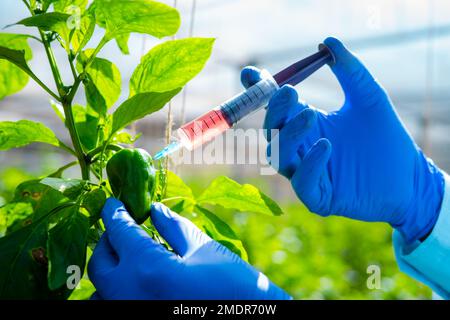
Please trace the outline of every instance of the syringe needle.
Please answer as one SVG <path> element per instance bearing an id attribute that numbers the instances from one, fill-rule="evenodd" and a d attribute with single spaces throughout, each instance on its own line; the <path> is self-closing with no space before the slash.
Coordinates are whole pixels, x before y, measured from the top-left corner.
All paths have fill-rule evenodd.
<path id="1" fill-rule="evenodd" d="M 155 155 L 153 158 L 154 160 L 158 160 L 163 158 L 175 152 L 179 149 L 181 148 L 181 144 L 177 141 L 174 141 L 168 145 L 163 149 L 157 153 Z"/>

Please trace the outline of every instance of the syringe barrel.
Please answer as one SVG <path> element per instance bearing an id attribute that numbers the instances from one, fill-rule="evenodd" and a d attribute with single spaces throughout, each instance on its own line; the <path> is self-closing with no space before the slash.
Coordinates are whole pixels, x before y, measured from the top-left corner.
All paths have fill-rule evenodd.
<path id="1" fill-rule="evenodd" d="M 177 131 L 180 143 L 190 151 L 210 141 L 234 125 L 240 120 L 261 108 L 267 105 L 270 99 L 279 87 L 277 83 L 267 71 L 261 71 L 262 80 L 257 83 L 246 90 L 199 117 L 181 126 Z"/>
<path id="2" fill-rule="evenodd" d="M 220 109 L 213 109 L 199 117 L 185 124 L 178 129 L 177 133 L 180 143 L 187 149 L 191 151 L 196 148 L 210 141 L 231 127 L 228 122 L 223 113 Z"/>
<path id="3" fill-rule="evenodd" d="M 230 127 L 234 125 L 239 121 L 254 112 L 267 105 L 270 99 L 279 88 L 279 86 L 272 76 L 267 71 L 263 70 L 261 73 L 262 80 L 239 94 L 223 103 L 218 107 L 222 112 L 229 123 Z"/>

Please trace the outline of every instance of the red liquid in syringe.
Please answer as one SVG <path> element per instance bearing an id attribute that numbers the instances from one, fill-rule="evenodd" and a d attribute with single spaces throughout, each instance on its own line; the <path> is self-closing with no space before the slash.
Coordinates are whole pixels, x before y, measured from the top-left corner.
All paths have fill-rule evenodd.
<path id="1" fill-rule="evenodd" d="M 180 138 L 181 142 L 188 150 L 192 150 L 207 142 L 211 141 L 212 139 L 221 134 L 225 131 L 231 127 L 225 118 L 224 113 L 220 110 L 213 110 L 205 114 L 184 125 L 177 130 L 177 132 Z"/>

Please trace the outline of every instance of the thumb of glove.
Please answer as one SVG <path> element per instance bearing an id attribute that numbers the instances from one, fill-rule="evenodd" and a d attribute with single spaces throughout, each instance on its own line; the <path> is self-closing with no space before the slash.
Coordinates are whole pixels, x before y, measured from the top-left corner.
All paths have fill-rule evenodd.
<path id="1" fill-rule="evenodd" d="M 195 252 L 204 245 L 212 240 L 212 239 L 195 226 L 192 222 L 185 218 L 180 216 L 172 211 L 161 203 L 153 203 L 151 210 L 151 216 L 153 224 L 160 234 L 174 250 L 179 256 L 186 258 Z"/>
<path id="2" fill-rule="evenodd" d="M 345 94 L 346 102 L 350 102 L 350 105 L 359 107 L 364 106 L 372 106 L 375 104 L 380 104 L 379 101 L 388 102 L 388 95 L 384 89 L 373 76 L 357 56 L 347 49 L 341 41 L 333 37 L 329 37 L 323 42 L 333 53 L 337 62 L 331 67 L 333 72 L 338 80 Z"/>

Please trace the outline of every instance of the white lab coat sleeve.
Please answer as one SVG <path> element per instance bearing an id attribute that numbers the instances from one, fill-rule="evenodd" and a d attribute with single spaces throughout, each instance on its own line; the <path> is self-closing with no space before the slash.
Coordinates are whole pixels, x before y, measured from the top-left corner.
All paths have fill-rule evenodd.
<path id="1" fill-rule="evenodd" d="M 445 299 L 450 299 L 450 177 L 445 173 L 445 188 L 443 201 L 438 219 L 431 233 L 423 242 L 419 241 L 409 245 L 406 244 L 404 239 L 398 231 L 394 231 L 393 238 L 393 242 L 395 254 L 400 270 L 430 287 L 435 292 Z"/>

